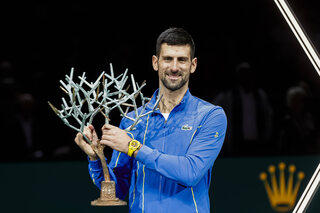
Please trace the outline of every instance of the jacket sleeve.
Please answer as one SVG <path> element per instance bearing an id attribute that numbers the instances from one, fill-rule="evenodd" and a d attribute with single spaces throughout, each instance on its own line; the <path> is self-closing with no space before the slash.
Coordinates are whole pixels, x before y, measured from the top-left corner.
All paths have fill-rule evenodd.
<path id="1" fill-rule="evenodd" d="M 221 107 L 211 110 L 197 130 L 186 154 L 183 156 L 170 155 L 162 153 L 155 149 L 143 145 L 137 154 L 136 159 L 142 163 L 148 168 L 156 171 L 166 177 L 176 181 L 182 185 L 190 187 L 196 185 L 212 166 L 220 151 L 224 140 L 227 126 L 227 122 L 226 115 Z"/>
<path id="2" fill-rule="evenodd" d="M 117 151 L 113 150 L 112 156 L 110 161 L 108 165 L 108 168 L 111 180 L 115 181 L 116 187 L 116 193 L 117 197 L 123 200 L 126 196 L 128 192 L 130 185 L 131 174 L 132 158 L 125 154 Z M 104 181 L 104 177 L 101 163 L 100 159 L 95 161 L 92 161 L 88 159 L 89 163 L 88 167 L 90 176 L 94 184 L 101 190 L 101 181 Z M 123 129 L 122 126 L 122 121 L 119 127 Z"/>

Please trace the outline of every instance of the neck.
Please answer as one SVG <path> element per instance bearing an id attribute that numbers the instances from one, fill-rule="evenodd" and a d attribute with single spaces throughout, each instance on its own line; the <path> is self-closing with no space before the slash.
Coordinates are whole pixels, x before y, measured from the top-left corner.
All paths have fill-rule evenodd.
<path id="1" fill-rule="evenodd" d="M 188 87 L 182 88 L 178 90 L 174 91 L 169 90 L 163 86 L 161 87 L 160 88 L 160 94 L 163 95 L 159 105 L 160 112 L 165 113 L 170 113 L 172 109 L 180 103 L 184 96 L 187 91 Z"/>

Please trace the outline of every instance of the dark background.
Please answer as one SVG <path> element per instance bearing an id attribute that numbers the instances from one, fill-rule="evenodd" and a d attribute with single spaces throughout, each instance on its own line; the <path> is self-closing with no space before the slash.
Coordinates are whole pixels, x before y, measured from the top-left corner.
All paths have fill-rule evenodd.
<path id="1" fill-rule="evenodd" d="M 155 52 L 155 43 L 158 35 L 167 28 L 172 26 L 185 28 L 194 38 L 196 45 L 196 57 L 198 57 L 198 67 L 196 73 L 191 76 L 190 91 L 194 95 L 211 102 L 219 92 L 228 90 L 235 84 L 234 73 L 236 65 L 244 61 L 250 62 L 257 76 L 257 84 L 266 91 L 274 111 L 275 121 L 274 139 L 277 135 L 277 128 L 286 109 L 285 98 L 287 89 L 303 81 L 308 85 L 313 96 L 311 103 L 314 118 L 318 123 L 319 96 L 319 77 L 273 1 L 263 1 L 247 0 L 245 1 L 216 1 L 208 3 L 194 2 L 156 2 L 152 3 L 100 2 L 88 1 L 84 2 L 74 1 L 59 3 L 55 1 L 36 1 L 1 3 L 1 42 L 0 55 L 3 98 L 1 109 L 3 147 L 1 151 L 2 160 L 40 160 L 81 159 L 85 157 L 76 146 L 73 141 L 76 132 L 66 127 L 47 105 L 47 100 L 59 107 L 63 93 L 59 88 L 59 82 L 74 66 L 76 76 L 86 72 L 89 79 L 95 80 L 102 71 L 109 71 L 109 63 L 113 64 L 116 74 L 121 74 L 127 67 L 139 82 L 148 81 L 143 93 L 150 97 L 158 84 L 157 73 L 152 70 L 151 57 Z M 15 97 L 20 94 L 31 94 L 35 101 L 32 107 L 32 116 L 36 123 L 33 134 L 35 147 L 29 153 L 42 150 L 38 157 L 25 156 L 20 159 L 10 150 L 26 154 L 17 147 L 24 147 L 23 140 L 12 119 L 21 108 Z M 319 2 L 314 0 L 310 1 L 295 0 L 289 2 L 317 49 L 320 44 L 320 29 Z M 273 149 L 274 141 L 263 155 L 282 155 Z M 302 151 L 294 154 L 320 154 L 317 143 L 312 153 Z M 119 117 L 114 117 L 111 122 L 116 125 L 119 121 Z"/>

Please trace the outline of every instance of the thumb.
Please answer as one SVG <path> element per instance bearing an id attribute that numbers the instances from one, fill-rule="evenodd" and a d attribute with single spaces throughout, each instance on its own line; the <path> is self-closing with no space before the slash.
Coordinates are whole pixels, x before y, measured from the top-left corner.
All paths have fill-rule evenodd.
<path id="1" fill-rule="evenodd" d="M 97 141 L 98 139 L 98 138 L 97 134 L 93 126 L 92 125 L 93 128 L 90 128 L 92 133 L 92 134 L 93 139 L 92 137 L 93 141 Z"/>
<path id="2" fill-rule="evenodd" d="M 94 131 L 95 129 L 93 125 L 91 124 L 89 124 L 88 127 L 91 131 Z"/>
<path id="3" fill-rule="evenodd" d="M 88 127 L 90 130 L 92 136 L 91 140 L 94 141 L 98 140 L 98 137 L 94 127 L 91 123 L 89 126 L 88 124 Z"/>
<path id="4" fill-rule="evenodd" d="M 102 128 L 102 130 L 108 130 L 113 128 L 115 126 L 113 126 L 109 124 L 104 124 Z"/>

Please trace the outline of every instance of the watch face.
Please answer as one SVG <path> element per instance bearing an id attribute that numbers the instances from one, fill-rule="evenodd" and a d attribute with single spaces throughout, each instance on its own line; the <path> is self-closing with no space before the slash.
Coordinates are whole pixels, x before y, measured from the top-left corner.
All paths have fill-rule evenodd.
<path id="1" fill-rule="evenodd" d="M 133 140 L 130 145 L 135 148 L 136 147 L 139 145 L 137 141 Z"/>

